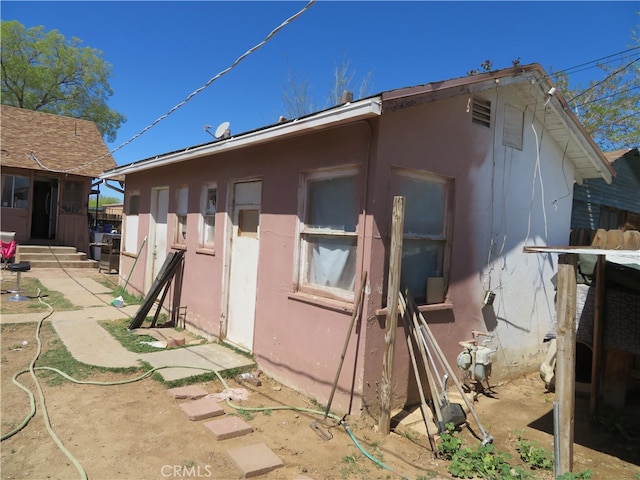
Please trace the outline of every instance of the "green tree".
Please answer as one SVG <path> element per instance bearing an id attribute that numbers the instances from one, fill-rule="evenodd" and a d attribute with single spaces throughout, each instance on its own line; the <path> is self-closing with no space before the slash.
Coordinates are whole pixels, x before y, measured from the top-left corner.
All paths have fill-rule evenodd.
<path id="1" fill-rule="evenodd" d="M 557 87 L 563 94 L 572 110 L 578 117 L 582 124 L 602 150 L 606 151 L 638 146 L 640 135 L 640 47 L 636 36 L 636 45 L 629 50 L 629 54 L 616 61 L 597 64 L 601 72 L 601 79 L 592 81 L 585 87 L 579 85 L 571 86 L 569 73 L 559 72 L 552 75 Z"/>
<path id="2" fill-rule="evenodd" d="M 17 21 L 1 21 L 1 85 L 2 103 L 22 108 L 74 117 L 93 121 L 101 133 L 109 141 L 115 140 L 117 130 L 126 119 L 123 115 L 109 108 L 106 102 L 113 92 L 108 81 L 111 75 L 111 65 L 102 58 L 102 51 L 82 46 L 82 41 L 74 37 L 69 42 L 56 30 L 45 32 L 44 27 L 39 26 L 27 29 Z"/>
<path id="3" fill-rule="evenodd" d="M 115 204 L 119 204 L 123 203 L 123 199 L 109 196 L 100 196 L 98 199 L 98 206 L 101 207 L 105 205 Z M 96 198 L 92 196 L 89 198 L 89 202 L 88 204 L 89 208 L 96 208 Z"/>

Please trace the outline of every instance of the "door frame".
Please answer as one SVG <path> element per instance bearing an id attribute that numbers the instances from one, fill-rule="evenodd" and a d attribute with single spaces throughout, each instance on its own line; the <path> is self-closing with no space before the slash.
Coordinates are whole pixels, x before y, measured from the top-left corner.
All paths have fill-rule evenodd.
<path id="1" fill-rule="evenodd" d="M 229 312 L 229 297 L 231 293 L 230 288 L 231 275 L 232 245 L 235 208 L 235 188 L 237 184 L 242 183 L 259 182 L 263 183 L 262 177 L 249 177 L 247 178 L 233 179 L 228 182 L 226 206 L 226 210 L 224 230 L 225 228 L 223 281 L 221 292 L 222 298 L 221 300 L 222 312 L 220 324 L 219 339 L 232 345 L 238 349 L 243 347 L 236 345 L 227 339 Z M 262 195 L 261 193 L 260 208 L 260 220 L 262 217 Z M 260 238 L 260 229 L 261 223 L 259 223 L 258 232 L 258 242 Z M 260 256 L 258 251 L 258 262 Z M 258 245 L 259 250 L 261 245 Z"/>
<path id="2" fill-rule="evenodd" d="M 149 226 L 147 255 L 145 272 L 144 289 L 145 292 L 149 290 L 155 279 L 153 275 L 154 265 L 155 260 L 154 255 L 154 248 L 156 240 L 156 228 L 157 224 L 156 220 L 158 211 L 158 200 L 159 192 L 165 190 L 167 191 L 168 200 L 170 200 L 170 190 L 169 186 L 151 187 L 151 201 L 149 213 Z M 167 208 L 167 232 L 169 225 L 169 201 Z"/>

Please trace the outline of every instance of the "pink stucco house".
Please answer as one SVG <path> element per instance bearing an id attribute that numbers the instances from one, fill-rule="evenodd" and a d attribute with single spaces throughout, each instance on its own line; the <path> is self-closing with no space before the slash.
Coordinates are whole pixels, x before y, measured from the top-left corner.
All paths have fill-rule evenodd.
<path id="1" fill-rule="evenodd" d="M 252 352 L 264 373 L 323 402 L 328 398 L 352 312 L 355 292 L 365 271 L 368 275 L 361 322 L 351 338 L 334 406 L 346 410 L 353 387 L 352 414 L 375 412 L 379 409 L 392 203 L 394 195 L 406 196 L 402 282 L 409 287 L 452 363 L 460 349 L 457 342 L 470 338 L 472 329 L 489 332 L 498 351 L 492 379 L 506 378 L 537 369 L 542 357 L 541 339 L 549 329 L 555 309 L 553 287 L 549 281 L 556 269 L 554 255 L 523 255 L 523 245 L 567 245 L 569 237 L 573 184 L 589 177 L 611 181 L 612 171 L 600 151 L 578 122 L 539 65 L 533 64 L 467 77 L 398 89 L 253 131 L 135 162 L 103 173 L 102 179 L 126 176 L 124 235 L 120 271 L 126 278 L 141 251 L 129 285 L 142 293 L 150 287 L 168 251 L 185 250 L 180 306 L 185 308 L 188 328 Z M 392 402 L 397 406 L 417 399 L 406 348 L 398 332 Z M 486 292 L 496 293 L 492 305 L 482 304 Z M 443 286 L 427 297 L 427 284 Z"/>

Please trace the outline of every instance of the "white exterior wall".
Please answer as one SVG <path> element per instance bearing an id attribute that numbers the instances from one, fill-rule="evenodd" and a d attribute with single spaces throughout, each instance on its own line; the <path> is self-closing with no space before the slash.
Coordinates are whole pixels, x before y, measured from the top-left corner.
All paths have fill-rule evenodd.
<path id="1" fill-rule="evenodd" d="M 532 112 L 516 97 L 510 98 L 502 88 L 499 95 L 493 95 L 494 141 L 493 148 L 478 172 L 483 187 L 477 190 L 476 237 L 478 241 L 479 281 L 483 289 L 477 302 L 481 302 L 484 291 L 491 290 L 496 294 L 494 304 L 482 309 L 485 324 L 494 338 L 487 345 L 497 347 L 498 353 L 492 379 L 511 378 L 519 372 L 534 369 L 538 366 L 546 349 L 541 339 L 549 330 L 555 317 L 555 292 L 551 279 L 556 272 L 557 254 L 524 254 L 524 245 L 567 245 L 569 241 L 573 183 L 573 166 L 568 159 L 563 159 L 564 146 L 559 146 L 544 129 L 543 119 L 534 119 Z M 519 107 L 524 111 L 523 150 L 503 145 L 504 103 Z"/>

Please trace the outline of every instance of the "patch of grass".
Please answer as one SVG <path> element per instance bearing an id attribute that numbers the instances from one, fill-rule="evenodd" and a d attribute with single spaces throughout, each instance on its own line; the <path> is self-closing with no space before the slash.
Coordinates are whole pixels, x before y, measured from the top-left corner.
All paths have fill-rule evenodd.
<path id="1" fill-rule="evenodd" d="M 343 468 L 342 466 L 341 471 L 341 478 L 345 480 L 357 478 L 368 479 L 372 477 L 369 474 L 369 470 L 363 466 L 358 462 L 360 455 L 346 455 L 342 457 Z"/>
<path id="2" fill-rule="evenodd" d="M 49 367 L 57 369 L 76 379 L 81 380 L 89 378 L 93 376 L 97 373 L 109 372 L 122 373 L 142 373 L 142 369 L 137 367 L 123 368 L 108 368 L 88 365 L 78 361 L 71 355 L 62 341 L 57 337 L 48 341 L 46 349 L 39 357 L 36 363 L 36 367 Z M 54 372 L 45 370 L 46 371 L 38 371 L 38 375 L 47 381 L 47 385 L 58 385 L 68 380 Z M 45 323 L 42 327 L 43 333 L 47 328 L 49 333 L 56 335 L 51 326 Z"/>
<path id="3" fill-rule="evenodd" d="M 247 421 L 250 421 L 254 419 L 254 415 L 249 411 L 244 409 L 238 409 L 235 411 L 235 415 Z"/>
<path id="4" fill-rule="evenodd" d="M 4 293 L 2 301 L 0 305 L 0 314 L 14 314 L 29 313 L 48 312 L 49 310 L 47 306 L 38 300 L 38 293 L 43 301 L 51 305 L 57 311 L 66 311 L 80 309 L 66 299 L 62 293 L 56 291 L 48 290 L 38 279 L 29 277 L 21 278 L 21 287 L 22 295 L 28 297 L 28 300 L 15 302 L 7 301 L 14 294 L 10 293 Z M 17 288 L 15 278 L 7 277 L 2 279 L 2 290 L 14 290 Z"/>
<path id="5" fill-rule="evenodd" d="M 130 323 L 130 319 L 122 319 L 120 320 L 113 320 L 99 321 L 98 323 L 114 337 L 123 347 L 132 352 L 137 353 L 145 353 L 156 352 L 161 349 L 139 342 L 152 342 L 157 340 L 153 337 L 148 335 L 139 335 L 127 329 Z"/>
<path id="6" fill-rule="evenodd" d="M 119 286 L 107 278 L 100 276 L 94 279 L 99 283 L 105 286 L 111 290 L 111 293 L 116 299 L 118 296 L 122 296 L 125 304 L 130 305 L 137 305 L 141 304 L 144 300 L 144 296 L 141 294 L 139 295 L 135 295 L 128 292 L 121 286 Z"/>
<path id="7" fill-rule="evenodd" d="M 557 477 L 557 480 L 590 480 L 592 473 L 590 469 L 584 470 L 586 471 L 576 473 L 572 472 L 567 472 Z"/>
<path id="8" fill-rule="evenodd" d="M 135 295 L 128 293 L 130 292 L 125 291 L 123 287 L 117 287 L 113 292 L 114 298 L 122 296 L 124 303 L 128 305 L 140 305 L 144 300 L 144 296 L 140 295 Z"/>

